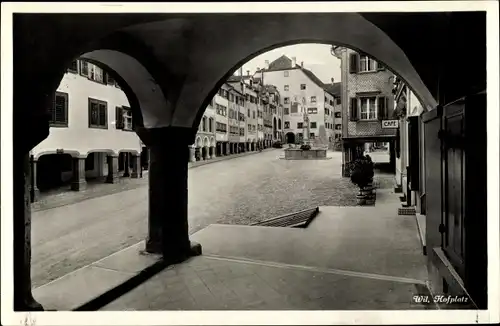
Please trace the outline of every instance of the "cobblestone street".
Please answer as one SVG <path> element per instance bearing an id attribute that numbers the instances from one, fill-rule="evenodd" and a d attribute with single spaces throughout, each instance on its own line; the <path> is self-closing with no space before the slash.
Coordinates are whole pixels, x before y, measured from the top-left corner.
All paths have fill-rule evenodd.
<path id="1" fill-rule="evenodd" d="M 357 188 L 346 178 L 341 178 L 341 152 L 328 152 L 332 159 L 313 161 L 290 161 L 278 159 L 283 155 L 283 150 L 272 150 L 256 154 L 210 164 L 189 170 L 189 221 L 191 234 L 213 223 L 248 224 L 297 210 L 319 205 L 355 206 Z M 32 270 L 34 287 L 39 286 L 142 240 L 146 237 L 147 227 L 147 188 L 145 182 L 139 188 L 90 199 L 73 204 L 46 210 L 34 212 L 32 233 L 33 249 L 33 257 Z"/>

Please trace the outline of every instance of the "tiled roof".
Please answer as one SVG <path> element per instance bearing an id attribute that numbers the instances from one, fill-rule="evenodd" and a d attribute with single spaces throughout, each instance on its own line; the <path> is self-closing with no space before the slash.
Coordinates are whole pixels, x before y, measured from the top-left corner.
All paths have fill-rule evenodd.
<path id="1" fill-rule="evenodd" d="M 339 97 L 341 94 L 341 83 L 339 82 L 335 83 L 331 83 L 325 84 L 325 90 L 331 94 Z"/>

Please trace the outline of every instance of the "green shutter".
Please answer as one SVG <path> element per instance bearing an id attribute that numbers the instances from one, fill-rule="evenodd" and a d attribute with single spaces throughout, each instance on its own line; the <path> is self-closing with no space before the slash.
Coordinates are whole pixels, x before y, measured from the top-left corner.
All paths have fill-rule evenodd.
<path id="1" fill-rule="evenodd" d="M 377 111 L 378 120 L 383 120 L 387 118 L 386 115 L 387 103 L 387 99 L 385 96 L 381 96 L 379 97 L 378 98 L 378 113 Z"/>
<path id="2" fill-rule="evenodd" d="M 124 125 L 123 108 L 118 106 L 116 108 L 116 129 L 124 129 Z"/>
<path id="3" fill-rule="evenodd" d="M 349 56 L 349 73 L 357 73 L 359 69 L 359 57 L 357 53 L 351 53 Z"/>
<path id="4" fill-rule="evenodd" d="M 352 97 L 351 99 L 350 97 L 350 121 L 358 121 L 358 101 L 356 97 Z"/>

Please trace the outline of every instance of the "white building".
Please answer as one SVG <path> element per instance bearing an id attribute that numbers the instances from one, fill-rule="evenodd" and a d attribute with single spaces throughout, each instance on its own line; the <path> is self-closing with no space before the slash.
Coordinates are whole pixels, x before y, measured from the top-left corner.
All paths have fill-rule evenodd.
<path id="1" fill-rule="evenodd" d="M 53 106 L 50 111 L 51 117 L 50 135 L 32 150 L 32 173 L 33 177 L 32 196 L 36 198 L 37 192 L 68 185 L 74 190 L 81 190 L 85 188 L 88 180 L 92 179 L 114 183 L 120 178 L 119 172 L 123 171 L 124 176 L 138 177 L 142 144 L 132 126 L 132 114 L 126 95 L 119 87 L 113 78 L 100 68 L 85 61 L 75 60 L 62 79 L 54 98 Z"/>
<path id="2" fill-rule="evenodd" d="M 303 133 L 305 129 L 304 122 L 304 114 L 306 111 L 309 118 L 309 139 L 320 145 L 328 145 L 333 142 L 333 129 L 326 127 L 326 122 L 330 123 L 330 117 L 333 106 L 329 105 L 334 96 L 325 89 L 324 83 L 309 70 L 304 68 L 302 64 L 297 66 L 295 57 L 291 59 L 285 56 L 281 56 L 264 69 L 256 73 L 257 76 L 262 76 L 264 84 L 274 85 L 279 91 L 281 95 L 280 100 L 283 110 L 284 123 L 283 128 L 286 138 L 286 143 L 294 143 L 304 138 Z M 326 112 L 330 113 L 324 117 Z M 328 103 L 324 102 L 326 98 Z"/>

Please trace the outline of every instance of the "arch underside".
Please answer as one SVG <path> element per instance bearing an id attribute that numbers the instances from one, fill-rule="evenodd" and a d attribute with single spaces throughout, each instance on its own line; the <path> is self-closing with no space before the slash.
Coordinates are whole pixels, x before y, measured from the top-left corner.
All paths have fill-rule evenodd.
<path id="1" fill-rule="evenodd" d="M 44 65 L 55 67 L 81 54 L 71 50 L 74 34 L 79 34 L 78 40 L 85 43 L 83 58 L 102 64 L 120 76 L 130 88 L 128 98 L 135 97 L 131 104 L 140 116 L 141 124 L 146 128 L 157 128 L 171 126 L 193 129 L 191 144 L 195 139 L 196 131 L 205 109 L 217 91 L 229 76 L 241 65 L 259 54 L 281 46 L 302 43 L 322 43 L 346 46 L 368 54 L 384 64 L 404 80 L 427 108 L 434 108 L 437 102 L 418 74 L 401 48 L 383 31 L 359 13 L 288 13 L 284 14 L 199 14 L 190 16 L 159 14 L 142 15 L 134 24 L 123 17 L 122 27 L 116 17 L 112 24 L 117 30 L 109 30 L 109 22 L 106 14 L 100 17 L 81 15 L 72 20 L 49 17 L 51 26 L 56 26 L 54 38 L 58 38 L 59 42 L 50 45 L 55 48 L 45 50 L 34 69 Z M 90 17 L 96 30 L 102 29 L 101 34 L 86 31 Z M 56 45 L 58 50 L 68 55 L 63 61 L 60 57 L 51 58 L 50 53 L 56 52 Z M 119 49 L 118 40 L 130 45 Z M 95 40 L 96 35 L 106 35 L 100 40 Z M 43 22 L 43 18 L 37 18 L 36 23 Z M 380 14 L 381 18 L 391 14 Z M 64 48 L 66 39 L 69 47 Z M 398 29 L 392 25 L 392 32 Z M 30 77 L 38 75 L 32 72 Z"/>

